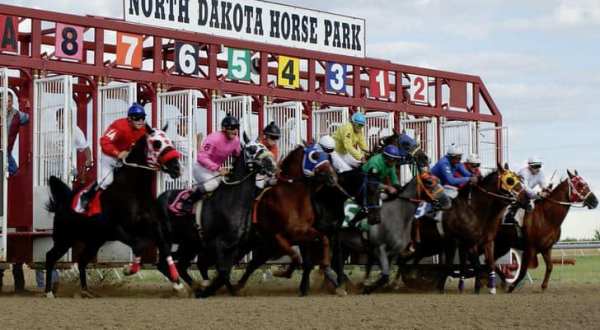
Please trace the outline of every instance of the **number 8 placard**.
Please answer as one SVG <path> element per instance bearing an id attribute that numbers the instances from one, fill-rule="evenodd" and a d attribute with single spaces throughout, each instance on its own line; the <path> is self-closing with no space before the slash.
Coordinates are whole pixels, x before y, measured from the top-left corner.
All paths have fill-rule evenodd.
<path id="1" fill-rule="evenodd" d="M 55 50 L 55 55 L 60 58 L 74 59 L 81 61 L 83 57 L 84 50 L 83 47 L 84 27 L 65 25 L 57 22 L 56 27 Z"/>
<path id="2" fill-rule="evenodd" d="M 291 88 L 299 88 L 300 84 L 300 59 L 291 57 L 283 56 L 279 56 L 278 63 L 278 77 L 277 81 L 279 86 Z"/>
<path id="3" fill-rule="evenodd" d="M 143 37 L 139 35 L 117 32 L 117 55 L 116 64 L 133 68 L 139 69 L 142 65 L 142 55 Z"/>

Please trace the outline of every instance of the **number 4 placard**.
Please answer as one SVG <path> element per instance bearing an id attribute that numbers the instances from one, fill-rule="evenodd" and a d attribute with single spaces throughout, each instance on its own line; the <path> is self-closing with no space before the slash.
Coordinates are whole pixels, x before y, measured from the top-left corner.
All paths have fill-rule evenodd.
<path id="1" fill-rule="evenodd" d="M 278 77 L 277 81 L 279 86 L 291 88 L 299 88 L 300 84 L 300 59 L 291 57 L 283 56 L 279 56 L 278 63 Z"/>
<path id="2" fill-rule="evenodd" d="M 81 61 L 83 58 L 83 45 L 84 29 L 83 27 L 66 25 L 60 23 L 56 23 L 55 53 L 57 57 L 62 58 L 75 59 Z"/>
<path id="3" fill-rule="evenodd" d="M 117 32 L 117 59 L 116 61 L 117 65 L 127 66 L 133 68 L 139 69 L 142 65 L 142 56 L 143 36 L 139 35 Z"/>
<path id="4" fill-rule="evenodd" d="M 377 98 L 385 98 L 389 97 L 389 76 L 387 71 L 383 70 L 372 69 L 369 71 L 370 87 L 370 96 Z"/>

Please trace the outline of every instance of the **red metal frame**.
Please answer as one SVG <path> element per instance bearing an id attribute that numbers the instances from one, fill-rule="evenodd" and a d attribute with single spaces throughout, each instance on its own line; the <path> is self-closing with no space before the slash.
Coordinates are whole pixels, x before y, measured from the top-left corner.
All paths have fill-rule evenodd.
<path id="1" fill-rule="evenodd" d="M 252 95 L 262 103 L 265 95 L 271 100 L 285 99 L 302 101 L 306 110 L 310 110 L 315 103 L 321 106 L 332 105 L 349 107 L 354 111 L 361 109 L 368 111 L 396 111 L 396 119 L 401 112 L 417 116 L 442 117 L 452 120 L 492 122 L 498 127 L 502 125 L 502 117 L 483 82 L 478 76 L 415 67 L 372 58 L 359 58 L 218 37 L 208 35 L 128 23 L 121 20 L 90 16 L 78 16 L 7 5 L 0 5 L 0 14 L 20 17 L 21 24 L 30 24 L 31 32 L 19 34 L 20 54 L 0 53 L 0 66 L 20 70 L 21 78 L 11 78 L 10 86 L 19 86 L 18 94 L 22 109 L 32 115 L 33 79 L 36 75 L 55 74 L 68 74 L 83 78 L 87 83 L 78 82 L 74 89 L 81 101 L 77 103 L 81 111 L 85 100 L 92 100 L 94 124 L 97 120 L 98 103 L 97 86 L 112 80 L 136 81 L 148 87 L 141 97 L 155 101 L 158 88 L 196 89 L 201 90 L 205 96 L 209 131 L 211 126 L 211 99 L 213 90 L 225 93 Z M 9 227 L 16 227 L 18 231 L 32 231 L 32 203 L 30 198 L 24 201 L 21 196 L 32 196 L 32 148 L 33 128 L 29 124 L 20 133 L 22 159 L 18 175 L 10 179 L 9 205 L 19 205 L 19 207 L 9 207 Z M 77 25 L 94 30 L 94 41 L 84 41 L 84 49 L 95 54 L 89 60 L 87 55 L 82 62 L 66 61 L 42 54 L 42 45 L 54 46 L 54 29 L 42 30 L 42 21 Z M 115 45 L 105 44 L 105 31 L 116 31 L 139 34 L 153 39 L 153 46 L 145 48 L 143 52 L 144 61 L 153 60 L 152 69 L 134 70 L 117 67 L 107 59 L 107 55 L 116 53 Z M 260 53 L 259 84 L 228 81 L 217 74 L 219 69 L 227 68 L 227 63 L 217 57 L 223 46 L 246 49 Z M 167 64 L 174 58 L 172 44 L 162 45 L 162 39 L 195 43 L 202 46 L 200 65 L 208 68 L 205 76 L 189 77 L 176 74 Z M 301 72 L 301 78 L 305 83 L 304 89 L 293 90 L 276 87 L 269 78 L 276 74 L 276 69 L 268 67 L 269 60 L 280 55 L 293 56 L 307 61 L 307 70 Z M 404 95 L 408 87 L 402 85 L 403 77 L 409 74 L 427 76 L 435 79 L 435 107 L 412 104 Z M 352 87 L 352 93 L 343 94 L 332 94 L 324 91 L 324 75 L 318 72 L 318 65 L 330 61 L 351 65 L 346 83 Z M 455 81 L 472 84 L 472 107 L 463 111 L 449 110 L 442 105 L 442 85 L 452 86 Z M 394 73 L 395 78 L 390 83 L 390 91 L 393 96 L 388 100 L 376 100 L 365 96 L 370 82 L 360 77 L 370 68 L 383 69 Z M 481 114 L 480 109 L 480 98 L 484 100 L 491 114 Z M 502 157 L 501 135 L 498 139 L 498 160 Z M 311 124 L 310 111 L 306 111 L 309 129 Z M 93 137 L 98 137 L 97 126 L 93 125 Z M 86 115 L 80 112 L 79 119 L 85 119 Z M 156 113 L 156 101 L 151 110 Z M 96 149 L 96 141 L 92 141 L 92 147 Z"/>

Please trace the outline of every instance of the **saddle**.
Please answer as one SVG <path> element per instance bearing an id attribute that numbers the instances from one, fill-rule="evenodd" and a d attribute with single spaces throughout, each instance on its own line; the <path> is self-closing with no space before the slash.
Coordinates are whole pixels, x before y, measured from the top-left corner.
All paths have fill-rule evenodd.
<path id="1" fill-rule="evenodd" d="M 100 197 L 102 193 L 103 189 L 98 189 L 94 195 L 91 198 L 87 209 L 83 209 L 81 205 L 81 196 L 92 188 L 93 183 L 87 186 L 83 189 L 78 192 L 73 196 L 72 203 L 71 207 L 73 211 L 79 214 L 90 217 L 98 215 L 102 213 L 102 209 L 100 201 Z"/>

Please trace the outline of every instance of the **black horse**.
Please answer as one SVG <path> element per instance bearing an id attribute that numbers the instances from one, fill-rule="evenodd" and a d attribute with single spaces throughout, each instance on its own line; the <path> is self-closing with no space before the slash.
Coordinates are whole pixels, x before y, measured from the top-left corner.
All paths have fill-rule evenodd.
<path id="1" fill-rule="evenodd" d="M 54 297 L 51 287 L 51 275 L 56 262 L 76 243 L 81 243 L 84 247 L 78 259 L 82 295 L 93 296 L 88 290 L 86 278 L 86 266 L 96 255 L 99 248 L 107 241 L 120 241 L 130 246 L 136 256 L 140 256 L 149 245 L 156 244 L 159 250 L 159 269 L 170 269 L 170 278 L 177 288 L 180 287 L 178 275 L 170 257 L 170 243 L 165 239 L 162 214 L 156 205 L 152 190 L 152 185 L 156 177 L 156 172 L 161 171 L 165 172 L 173 178 L 179 177 L 181 172 L 178 153 L 165 135 L 163 131 L 146 126 L 147 134 L 136 143 L 121 167 L 115 170 L 113 183 L 100 195 L 102 211 L 100 215 L 90 217 L 74 212 L 71 207 L 74 193 L 68 186 L 57 177 L 51 176 L 48 182 L 51 195 L 46 209 L 54 214 L 54 225 L 52 234 L 54 245 L 46 254 L 46 296 Z M 157 159 L 150 163 L 148 159 Z"/>

